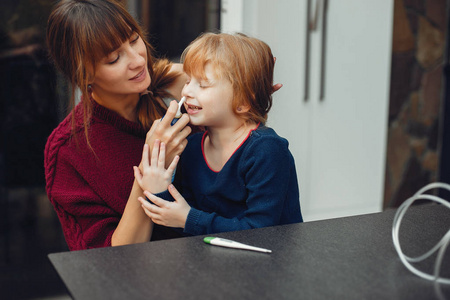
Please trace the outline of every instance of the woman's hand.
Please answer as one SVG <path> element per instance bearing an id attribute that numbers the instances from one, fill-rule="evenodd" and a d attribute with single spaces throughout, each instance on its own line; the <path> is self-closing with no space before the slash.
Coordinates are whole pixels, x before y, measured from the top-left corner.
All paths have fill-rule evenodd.
<path id="1" fill-rule="evenodd" d="M 283 85 L 280 83 L 276 83 L 278 84 L 273 85 L 273 90 L 272 94 L 273 93 L 277 91 L 282 88 Z M 276 57 L 274 57 L 274 65 L 276 62 Z"/>
<path id="2" fill-rule="evenodd" d="M 152 220 L 154 223 L 165 226 L 169 227 L 184 228 L 190 210 L 190 206 L 182 196 L 172 184 L 167 188 L 175 200 L 174 202 L 167 201 L 160 198 L 147 191 L 144 191 L 145 196 L 155 204 L 152 204 L 144 199 L 142 196 L 137 199 L 140 201 L 145 212 Z"/>
<path id="3" fill-rule="evenodd" d="M 273 85 L 273 93 L 277 91 L 282 88 L 283 85 L 280 83 L 276 83 L 278 84 Z"/>
<path id="4" fill-rule="evenodd" d="M 186 126 L 189 122 L 189 118 L 187 114 L 183 114 L 181 118 L 172 126 L 170 124 L 176 114 L 178 107 L 177 101 L 173 100 L 170 104 L 165 116 L 162 120 L 155 120 L 152 126 L 147 134 L 145 143 L 149 145 L 151 152 L 155 141 L 157 138 L 166 145 L 166 152 L 165 159 L 166 157 L 165 166 L 167 167 L 176 155 L 181 155 L 187 144 L 187 139 L 186 139 L 191 132 L 191 127 Z"/>
<path id="5" fill-rule="evenodd" d="M 137 167 L 133 167 L 135 178 L 142 190 L 147 190 L 153 193 L 159 193 L 165 191 L 172 181 L 172 178 L 179 160 L 179 156 L 177 154 L 167 169 L 165 167 L 165 144 L 156 139 L 153 147 L 151 159 L 149 163 L 149 147 L 146 143 L 144 146 L 141 163 L 142 171 Z"/>

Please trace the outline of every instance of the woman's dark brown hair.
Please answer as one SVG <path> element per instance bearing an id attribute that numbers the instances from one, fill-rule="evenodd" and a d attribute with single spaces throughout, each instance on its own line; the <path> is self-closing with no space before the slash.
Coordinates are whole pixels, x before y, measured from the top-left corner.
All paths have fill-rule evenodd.
<path id="1" fill-rule="evenodd" d="M 156 60 L 153 56 L 153 48 L 145 39 L 142 29 L 121 4 L 112 0 L 61 0 L 54 8 L 48 20 L 47 33 L 47 42 L 50 55 L 58 69 L 69 79 L 72 87 L 71 106 L 75 106 L 75 87 L 81 89 L 83 106 L 83 119 L 85 135 L 89 145 L 88 128 L 92 111 L 92 104 L 88 87 L 94 76 L 96 63 L 119 47 L 132 36 L 133 31 L 142 37 L 147 48 L 147 58 L 149 74 L 152 80 L 149 89 L 150 93 L 142 96 L 138 104 L 138 118 L 143 128 L 148 130 L 154 120 L 163 116 L 167 107 L 160 98 L 169 96 L 164 88 L 176 79 L 177 74 L 169 73 L 171 65 L 167 60 Z M 74 114 L 72 114 L 72 127 L 75 131 L 75 123 Z"/>

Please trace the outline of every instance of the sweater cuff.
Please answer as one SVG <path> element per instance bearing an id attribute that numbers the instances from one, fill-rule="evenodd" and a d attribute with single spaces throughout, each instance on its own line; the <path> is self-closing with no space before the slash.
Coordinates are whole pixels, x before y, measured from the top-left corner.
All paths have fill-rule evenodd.
<path id="1" fill-rule="evenodd" d="M 164 200 L 173 202 L 175 200 L 167 189 L 166 191 L 154 194 L 156 196 Z M 155 204 L 147 197 L 145 197 L 146 200 L 152 204 Z"/>
<path id="2" fill-rule="evenodd" d="M 201 228 L 198 224 L 200 219 L 201 213 L 202 212 L 198 210 L 192 207 L 191 207 L 186 220 L 184 231 L 186 233 L 194 235 L 200 235 L 203 233 Z"/>

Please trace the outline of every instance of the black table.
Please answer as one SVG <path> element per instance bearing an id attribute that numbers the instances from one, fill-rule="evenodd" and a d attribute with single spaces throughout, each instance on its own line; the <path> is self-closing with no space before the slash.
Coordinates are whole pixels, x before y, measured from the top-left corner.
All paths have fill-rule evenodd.
<path id="1" fill-rule="evenodd" d="M 391 231 L 395 209 L 380 213 L 227 233 L 213 235 L 273 250 L 273 254 L 268 254 L 213 246 L 203 243 L 203 236 L 185 238 L 116 247 L 50 254 L 49 257 L 74 299 L 319 299 L 435 299 L 450 298 L 450 285 L 438 285 L 414 275 L 403 266 L 393 246 Z M 400 238 L 405 254 L 417 257 L 433 246 L 450 228 L 450 211 L 441 205 L 429 204 L 410 208 L 402 223 Z M 441 271 L 441 276 L 450 277 L 450 250 L 449 246 Z M 433 271 L 434 257 L 418 265 L 420 269 L 429 273 Z"/>

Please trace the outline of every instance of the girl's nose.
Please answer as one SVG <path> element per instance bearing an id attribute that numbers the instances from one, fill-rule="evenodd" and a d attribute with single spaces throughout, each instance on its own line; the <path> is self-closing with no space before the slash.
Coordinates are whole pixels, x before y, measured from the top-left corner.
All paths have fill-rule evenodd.
<path id="1" fill-rule="evenodd" d="M 188 98 L 192 98 L 193 96 L 192 86 L 191 84 L 187 82 L 184 86 L 182 90 L 181 95 L 186 97 Z"/>

